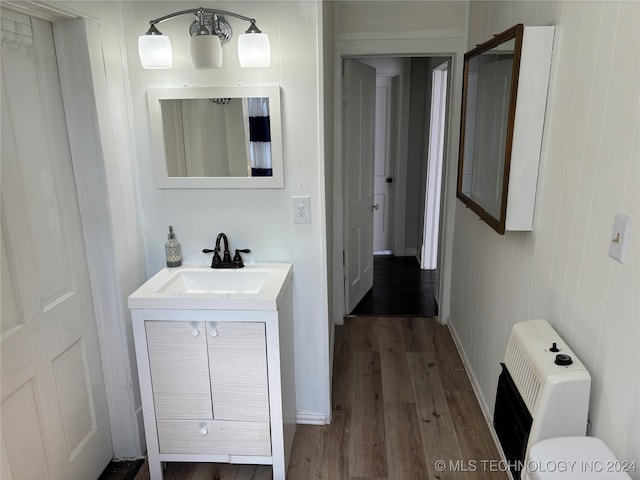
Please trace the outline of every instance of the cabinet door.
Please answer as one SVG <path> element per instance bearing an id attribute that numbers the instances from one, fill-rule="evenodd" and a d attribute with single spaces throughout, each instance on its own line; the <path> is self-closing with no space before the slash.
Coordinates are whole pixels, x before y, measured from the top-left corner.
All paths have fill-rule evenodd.
<path id="1" fill-rule="evenodd" d="M 145 321 L 154 402 L 157 419 L 212 419 L 212 411 L 207 354 L 207 340 L 204 322 Z"/>
<path id="2" fill-rule="evenodd" d="M 210 322 L 208 326 L 209 333 L 208 338 L 209 364 L 214 418 L 218 420 L 231 420 L 265 422 L 269 422 L 269 409 L 265 325 L 261 323 L 222 322 L 218 323 Z"/>

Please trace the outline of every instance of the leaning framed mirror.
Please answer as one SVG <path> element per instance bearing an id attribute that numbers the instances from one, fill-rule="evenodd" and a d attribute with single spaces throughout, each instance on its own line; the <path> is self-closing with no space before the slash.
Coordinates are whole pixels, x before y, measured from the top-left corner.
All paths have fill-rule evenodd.
<path id="1" fill-rule="evenodd" d="M 457 198 L 500 234 L 504 234 L 507 214 L 507 201 L 517 96 L 524 26 L 518 24 L 476 47 L 465 54 L 457 190 Z"/>
<path id="2" fill-rule="evenodd" d="M 161 188 L 282 188 L 284 184 L 284 165 L 282 149 L 280 94 L 278 86 L 241 86 L 228 87 L 150 88 L 147 93 L 151 127 L 153 166 L 157 185 Z"/>

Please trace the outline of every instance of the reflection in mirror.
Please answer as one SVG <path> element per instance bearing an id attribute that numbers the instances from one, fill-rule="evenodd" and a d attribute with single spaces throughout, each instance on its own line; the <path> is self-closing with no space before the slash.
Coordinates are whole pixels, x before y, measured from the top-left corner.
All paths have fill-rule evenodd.
<path id="1" fill-rule="evenodd" d="M 518 81 L 523 30 L 523 26 L 519 24 L 471 50 L 465 54 L 461 131 L 458 170 L 457 197 L 499 233 L 504 234 L 505 228 L 507 199 Z"/>
<path id="2" fill-rule="evenodd" d="M 241 86 L 237 87 L 211 87 L 155 88 L 147 90 L 151 127 L 153 162 L 157 185 L 162 188 L 282 188 L 284 184 L 279 86 Z"/>
<path id="3" fill-rule="evenodd" d="M 479 205 L 492 216 L 499 218 L 502 198 L 503 175 L 505 155 L 515 40 L 511 39 L 495 48 L 469 59 L 468 64 L 465 129 L 464 160 L 462 183 L 462 192 Z"/>
<path id="4" fill-rule="evenodd" d="M 162 117 L 168 177 L 229 177 L 272 176 L 270 133 L 269 98 L 251 98 L 166 99 L 160 100 Z"/>

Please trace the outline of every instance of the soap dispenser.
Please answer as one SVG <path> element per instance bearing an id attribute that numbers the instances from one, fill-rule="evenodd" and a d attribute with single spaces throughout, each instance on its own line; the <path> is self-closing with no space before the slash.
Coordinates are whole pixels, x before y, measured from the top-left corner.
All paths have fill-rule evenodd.
<path id="1" fill-rule="evenodd" d="M 165 243 L 166 259 L 167 267 L 178 267 L 182 265 L 182 255 L 181 246 L 173 230 L 173 226 L 169 226 L 169 232 L 167 242 Z"/>

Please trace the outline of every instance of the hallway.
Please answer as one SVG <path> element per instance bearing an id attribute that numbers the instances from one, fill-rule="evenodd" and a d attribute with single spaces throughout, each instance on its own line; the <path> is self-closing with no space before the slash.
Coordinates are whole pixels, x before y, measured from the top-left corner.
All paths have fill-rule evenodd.
<path id="1" fill-rule="evenodd" d="M 369 315 L 384 316 L 392 315 L 434 317 L 438 315 L 438 307 L 435 297 L 437 274 L 436 270 L 421 270 L 416 258 L 412 256 L 397 257 L 392 255 L 375 255 L 374 259 L 373 288 L 369 290 L 351 313 L 353 315 Z"/>

